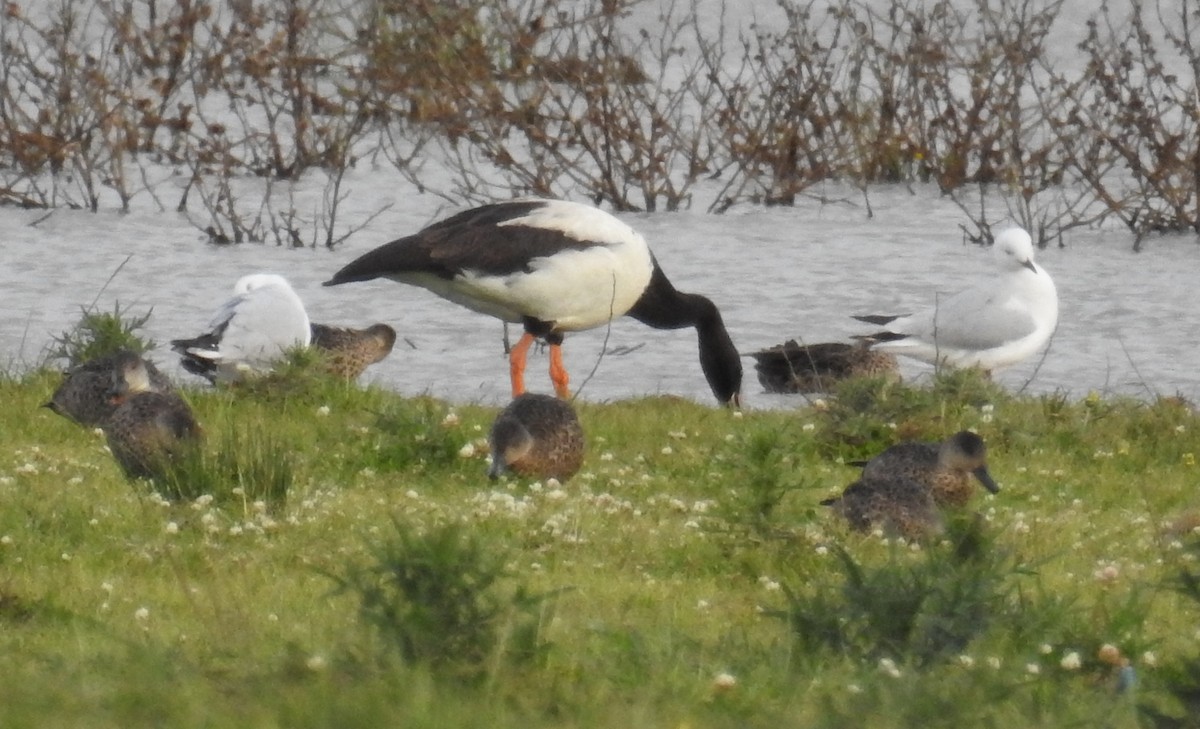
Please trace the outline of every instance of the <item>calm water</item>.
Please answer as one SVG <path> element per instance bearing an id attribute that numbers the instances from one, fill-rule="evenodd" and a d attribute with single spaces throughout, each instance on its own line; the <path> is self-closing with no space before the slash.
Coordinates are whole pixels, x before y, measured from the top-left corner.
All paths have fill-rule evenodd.
<path id="1" fill-rule="evenodd" d="M 181 381 L 201 385 L 203 381 L 182 372 L 166 341 L 201 332 L 238 277 L 252 271 L 273 271 L 289 277 L 316 322 L 358 326 L 384 320 L 402 336 L 393 355 L 363 377 L 403 394 L 429 393 L 456 401 L 501 403 L 509 394 L 500 323 L 456 306 L 417 288 L 381 281 L 325 288 L 319 284 L 350 258 L 452 211 L 434 197 L 399 194 L 387 172 L 359 173 L 351 182 L 357 192 L 343 213 L 353 218 L 398 198 L 400 202 L 334 252 L 249 245 L 223 249 L 207 245 L 196 228 L 174 213 L 90 214 L 62 210 L 53 214 L 0 209 L 0 366 L 18 370 L 39 362 L 52 337 L 76 322 L 82 305 L 111 310 L 116 302 L 135 313 L 153 310 L 147 333 L 161 344 L 153 357 Z M 812 205 L 793 209 L 751 209 L 722 216 L 689 213 L 633 215 L 626 219 L 647 236 L 663 267 L 679 289 L 707 294 L 717 303 L 739 348 L 745 353 L 795 337 L 810 341 L 841 339 L 871 329 L 849 318 L 852 313 L 904 313 L 969 284 L 991 270 L 988 252 L 963 244 L 958 226 L 966 221 L 955 207 L 931 194 L 879 189 L 871 194 L 876 216 L 868 220 L 860 207 Z M 1200 328 L 1194 286 L 1200 266 L 1200 247 L 1190 238 L 1155 240 L 1142 253 L 1132 253 L 1129 237 L 1117 231 L 1069 233 L 1066 248 L 1041 251 L 1038 259 L 1055 278 L 1060 294 L 1060 326 L 1042 363 L 1032 360 L 998 374 L 1005 386 L 1036 392 L 1063 391 L 1078 398 L 1092 391 L 1142 396 L 1177 394 L 1200 400 L 1200 369 L 1196 366 Z M 580 397 L 595 402 L 666 392 L 712 403 L 697 360 L 694 330 L 661 332 L 624 319 L 610 329 L 569 335 L 564 352 L 577 389 L 600 359 Z M 789 407 L 804 400 L 761 393 L 748 358 L 744 400 L 749 407 Z M 544 353 L 532 356 L 527 377 L 530 389 L 550 392 Z M 907 378 L 927 377 L 931 368 L 916 362 L 903 365 Z"/>

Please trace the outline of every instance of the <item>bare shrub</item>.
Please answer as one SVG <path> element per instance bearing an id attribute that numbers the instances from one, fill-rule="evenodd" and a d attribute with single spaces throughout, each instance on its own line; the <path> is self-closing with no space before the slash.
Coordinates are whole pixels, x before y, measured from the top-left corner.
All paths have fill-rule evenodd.
<path id="1" fill-rule="evenodd" d="M 1154 16 L 1146 4 L 1133 3 L 1127 16 L 1115 17 L 1106 2 L 1087 26 L 1087 33 L 1080 45 L 1087 62 L 1083 74 L 1063 97 L 1070 106 L 1053 127 L 1072 153 L 1072 170 L 1096 199 L 1140 240 L 1148 234 L 1184 231 L 1200 232 L 1200 119 L 1196 105 L 1196 85 L 1200 78 L 1200 49 L 1196 42 L 1200 8 L 1194 0 L 1185 0 L 1180 4 L 1158 2 Z M 1174 57 L 1163 51 L 1157 38 L 1164 38 Z"/>
<path id="2" fill-rule="evenodd" d="M 816 184 L 839 175 L 844 165 L 834 143 L 843 96 L 836 82 L 843 64 L 836 50 L 849 32 L 845 13 L 835 12 L 814 20 L 814 2 L 803 5 L 781 4 L 788 23 L 781 32 L 756 25 L 740 36 L 741 57 L 736 67 L 725 65 L 724 54 L 704 43 L 701 55 L 719 92 L 720 104 L 714 119 L 720 134 L 721 160 L 731 171 L 712 208 L 720 212 L 743 200 L 766 205 L 794 205 L 799 194 Z"/>

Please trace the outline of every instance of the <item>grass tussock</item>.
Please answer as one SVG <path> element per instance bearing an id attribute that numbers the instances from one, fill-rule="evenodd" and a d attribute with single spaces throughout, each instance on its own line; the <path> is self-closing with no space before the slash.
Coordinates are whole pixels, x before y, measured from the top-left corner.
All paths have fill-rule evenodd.
<path id="1" fill-rule="evenodd" d="M 0 579 L 0 723 L 6 726 L 287 725 L 523 727 L 1012 725 L 1194 726 L 1199 508 L 1194 497 L 1200 434 L 1194 408 L 1173 398 L 1149 403 L 1096 396 L 1079 401 L 1009 394 L 971 374 L 956 373 L 925 387 L 868 381 L 845 386 L 836 396 L 789 410 L 738 414 L 672 398 L 577 405 L 590 445 L 582 471 L 568 483 L 486 479 L 484 438 L 497 409 L 406 398 L 320 379 L 302 385 L 185 391 L 206 433 L 200 455 L 153 499 L 146 484 L 126 481 L 98 435 L 38 407 L 55 383 L 51 375 L 0 378 Z M 919 545 L 851 531 L 819 502 L 856 479 L 848 461 L 909 437 L 938 438 L 965 427 L 983 435 L 1000 494 L 980 494 L 941 539 Z"/>

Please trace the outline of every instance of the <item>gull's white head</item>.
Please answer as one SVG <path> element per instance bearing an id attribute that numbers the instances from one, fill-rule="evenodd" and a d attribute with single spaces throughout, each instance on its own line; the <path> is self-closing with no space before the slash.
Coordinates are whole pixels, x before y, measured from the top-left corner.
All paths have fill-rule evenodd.
<path id="1" fill-rule="evenodd" d="M 236 283 L 234 289 L 234 295 L 241 295 L 253 290 L 270 286 L 280 287 L 290 289 L 290 286 L 284 277 L 276 274 L 257 273 L 259 274 L 251 274 L 241 277 Z"/>
<path id="2" fill-rule="evenodd" d="M 1037 273 L 1037 269 L 1033 262 L 1034 256 L 1034 249 L 1032 239 L 1028 232 L 1017 227 L 1004 230 L 994 240 L 994 252 L 1003 263 L 1005 268 L 1014 268 L 1023 267 Z"/>

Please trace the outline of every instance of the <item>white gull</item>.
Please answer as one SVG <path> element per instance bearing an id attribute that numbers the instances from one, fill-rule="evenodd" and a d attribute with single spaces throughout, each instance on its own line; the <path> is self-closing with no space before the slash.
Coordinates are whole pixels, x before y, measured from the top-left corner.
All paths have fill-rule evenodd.
<path id="1" fill-rule="evenodd" d="M 235 285 L 232 297 L 221 306 L 212 318 L 208 332 L 192 339 L 172 340 L 172 348 L 181 354 L 184 369 L 213 381 L 231 382 L 239 380 L 247 373 L 269 371 L 274 363 L 290 348 L 309 345 L 311 336 L 311 326 L 302 301 L 283 277 L 275 274 L 250 274 L 239 279 Z"/>
<path id="2" fill-rule="evenodd" d="M 1048 272 L 1033 262 L 1034 250 L 1031 236 L 1021 228 L 1010 228 L 997 235 L 993 248 L 1000 274 L 947 298 L 939 299 L 933 307 L 912 315 L 854 317 L 869 323 L 888 326 L 888 330 L 858 337 L 870 343 L 873 349 L 891 352 L 935 364 L 945 364 L 956 367 L 977 367 L 990 371 L 1022 361 L 1045 346 L 1058 325 L 1058 299 L 1055 285 Z"/>

